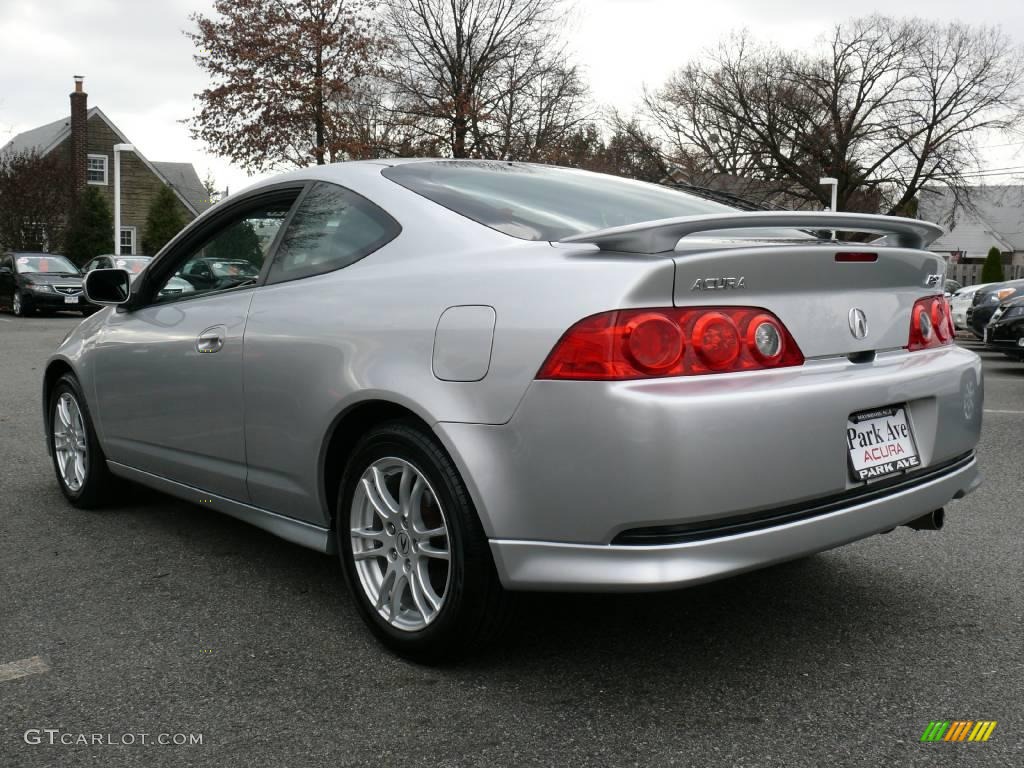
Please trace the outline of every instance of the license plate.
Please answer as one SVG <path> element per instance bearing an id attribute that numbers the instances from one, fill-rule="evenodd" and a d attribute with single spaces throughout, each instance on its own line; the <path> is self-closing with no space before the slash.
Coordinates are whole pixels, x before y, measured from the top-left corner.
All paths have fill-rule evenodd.
<path id="1" fill-rule="evenodd" d="M 79 301 L 79 296 L 64 296 L 64 304 L 77 304 Z"/>
<path id="2" fill-rule="evenodd" d="M 848 418 L 847 441 L 851 470 L 855 480 L 868 481 L 912 470 L 921 466 L 912 431 L 904 406 L 891 406 L 853 414 Z"/>
<path id="3" fill-rule="evenodd" d="M 986 329 L 983 329 L 983 338 L 982 336 L 983 343 L 987 343 L 988 332 L 988 328 L 984 328 Z"/>

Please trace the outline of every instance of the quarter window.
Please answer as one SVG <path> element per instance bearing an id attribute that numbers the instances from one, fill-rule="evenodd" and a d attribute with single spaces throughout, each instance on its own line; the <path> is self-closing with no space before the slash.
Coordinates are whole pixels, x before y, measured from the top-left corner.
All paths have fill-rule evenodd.
<path id="1" fill-rule="evenodd" d="M 108 157 L 104 154 L 91 154 L 87 156 L 86 180 L 88 184 L 107 185 L 107 177 Z"/>
<path id="2" fill-rule="evenodd" d="M 347 266 L 365 257 L 396 237 L 401 230 L 399 223 L 377 206 L 361 196 L 343 187 L 321 182 L 313 186 L 302 200 L 284 234 L 268 276 L 268 283 L 282 282 L 333 271 Z"/>

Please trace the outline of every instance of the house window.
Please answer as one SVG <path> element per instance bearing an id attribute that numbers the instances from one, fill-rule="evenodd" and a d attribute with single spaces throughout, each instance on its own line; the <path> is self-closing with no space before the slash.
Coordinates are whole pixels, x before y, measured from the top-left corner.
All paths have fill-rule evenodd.
<path id="1" fill-rule="evenodd" d="M 89 184 L 107 185 L 107 169 L 108 157 L 105 155 L 95 155 L 91 154 L 87 156 L 86 179 Z"/>
<path id="2" fill-rule="evenodd" d="M 120 231 L 120 255 L 131 255 L 135 254 L 136 227 L 122 227 Z"/>

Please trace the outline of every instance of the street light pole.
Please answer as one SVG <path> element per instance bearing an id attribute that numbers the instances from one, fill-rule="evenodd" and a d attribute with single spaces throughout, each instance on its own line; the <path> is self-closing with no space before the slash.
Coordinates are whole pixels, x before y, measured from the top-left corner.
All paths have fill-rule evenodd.
<path id="1" fill-rule="evenodd" d="M 831 177 L 823 177 L 819 179 L 819 183 L 824 186 L 831 186 L 831 207 L 829 208 L 830 212 L 836 212 L 837 206 L 837 199 L 838 179 Z M 832 239 L 835 240 L 837 236 L 836 231 L 832 231 Z"/>
<path id="2" fill-rule="evenodd" d="M 134 151 L 134 145 L 125 143 L 121 143 L 113 145 L 114 160 L 114 255 L 121 255 L 121 241 L 120 237 L 121 221 L 120 152 L 125 151 Z"/>
<path id="3" fill-rule="evenodd" d="M 838 179 L 830 177 L 824 177 L 819 179 L 819 183 L 824 186 L 831 186 L 831 206 L 829 210 L 832 212 L 836 212 L 837 208 L 837 199 Z"/>

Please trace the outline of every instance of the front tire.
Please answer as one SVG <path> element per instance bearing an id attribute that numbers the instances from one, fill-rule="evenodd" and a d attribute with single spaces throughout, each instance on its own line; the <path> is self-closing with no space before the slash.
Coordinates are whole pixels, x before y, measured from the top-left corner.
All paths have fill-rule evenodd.
<path id="1" fill-rule="evenodd" d="M 13 295 L 12 304 L 12 311 L 15 316 L 23 318 L 30 314 L 31 310 L 29 306 L 22 296 L 21 292 L 16 290 Z"/>
<path id="2" fill-rule="evenodd" d="M 105 456 L 99 444 L 90 414 L 76 377 L 65 373 L 51 390 L 48 407 L 48 439 L 51 458 L 61 491 L 74 506 L 81 508 L 94 508 L 103 505 L 113 480 L 107 468 Z"/>
<path id="3" fill-rule="evenodd" d="M 484 533 L 467 490 L 450 457 L 430 434 L 412 423 L 391 422 L 372 429 L 357 445 L 342 477 L 336 516 L 336 536 L 342 567 L 359 613 L 379 641 L 398 654 L 427 664 L 450 660 L 486 644 L 502 628 L 509 614 L 510 597 L 501 587 Z"/>

